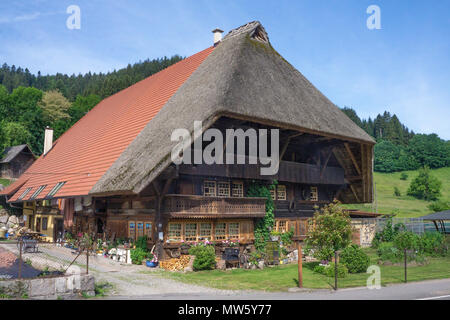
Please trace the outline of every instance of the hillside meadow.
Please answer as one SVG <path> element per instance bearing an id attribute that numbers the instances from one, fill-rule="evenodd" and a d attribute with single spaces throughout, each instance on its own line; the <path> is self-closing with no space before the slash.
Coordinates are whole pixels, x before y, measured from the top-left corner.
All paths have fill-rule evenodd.
<path id="1" fill-rule="evenodd" d="M 395 213 L 397 217 L 419 217 L 431 213 L 433 213 L 426 207 L 431 203 L 426 201 L 417 199 L 407 195 L 408 188 L 412 180 L 418 175 L 418 171 L 404 171 L 408 176 L 408 180 L 401 180 L 400 177 L 402 172 L 390 173 L 383 173 L 375 172 L 374 177 L 377 193 L 378 212 L 388 214 Z M 442 168 L 431 170 L 432 174 L 442 182 L 441 199 L 445 201 L 450 201 L 450 167 Z M 345 205 L 348 208 L 372 212 L 373 204 L 364 204 L 362 205 Z M 398 197 L 394 195 L 394 188 L 396 187 L 401 191 L 401 196 Z"/>

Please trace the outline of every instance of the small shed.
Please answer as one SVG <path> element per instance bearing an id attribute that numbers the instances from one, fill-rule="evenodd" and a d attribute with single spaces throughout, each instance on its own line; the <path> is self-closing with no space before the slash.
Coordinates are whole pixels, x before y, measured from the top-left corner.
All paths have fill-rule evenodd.
<path id="1" fill-rule="evenodd" d="M 0 177 L 7 179 L 17 179 L 23 172 L 29 168 L 36 158 L 27 144 L 17 146 L 7 147 L 0 156 Z"/>
<path id="2" fill-rule="evenodd" d="M 448 224 L 450 223 L 450 210 L 445 210 L 447 211 L 438 212 L 427 215 L 422 217 L 424 221 L 431 221 L 433 222 L 435 226 L 437 231 L 443 233 L 450 233 L 450 228 Z"/>

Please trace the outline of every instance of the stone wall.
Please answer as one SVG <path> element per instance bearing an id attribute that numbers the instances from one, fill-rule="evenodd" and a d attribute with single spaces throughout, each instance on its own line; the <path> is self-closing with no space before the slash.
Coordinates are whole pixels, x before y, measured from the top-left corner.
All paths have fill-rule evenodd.
<path id="1" fill-rule="evenodd" d="M 81 293 L 84 293 L 91 296 L 95 295 L 95 280 L 93 275 L 72 275 L 67 276 L 48 278 L 44 278 L 17 280 L 8 280 L 0 281 L 0 292 L 14 298 L 43 299 L 67 299 L 80 297 Z"/>

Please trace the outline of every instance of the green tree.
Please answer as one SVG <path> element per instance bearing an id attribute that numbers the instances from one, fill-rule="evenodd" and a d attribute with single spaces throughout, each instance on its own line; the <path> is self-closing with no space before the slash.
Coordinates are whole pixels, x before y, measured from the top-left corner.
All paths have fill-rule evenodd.
<path id="1" fill-rule="evenodd" d="M 408 151 L 421 166 L 427 166 L 431 168 L 439 168 L 447 166 L 450 166 L 450 150 L 447 143 L 443 140 L 439 138 L 436 134 L 417 134 L 409 141 Z"/>
<path id="2" fill-rule="evenodd" d="M 406 150 L 403 146 L 394 144 L 390 141 L 382 140 L 375 145 L 374 152 L 375 156 L 374 163 L 374 170 L 378 172 L 393 172 L 407 170 L 414 170 L 418 168 L 419 164 L 415 160 Z"/>
<path id="3" fill-rule="evenodd" d="M 312 252 L 315 257 L 322 260 L 331 260 L 335 251 L 341 250 L 346 248 L 351 244 L 352 230 L 351 221 L 348 212 L 340 204 L 336 199 L 330 204 L 325 206 L 321 209 L 315 211 L 314 218 L 315 227 L 310 230 L 307 234 L 305 241 L 307 251 Z"/>
<path id="4" fill-rule="evenodd" d="M 31 134 L 22 124 L 14 122 L 0 122 L 0 140 L 2 144 L 0 149 L 2 150 L 7 147 L 12 146 L 23 144 L 27 144 L 30 142 Z"/>
<path id="5" fill-rule="evenodd" d="M 428 208 L 433 212 L 440 212 L 448 210 L 450 210 L 450 201 L 438 200 L 428 205 Z"/>
<path id="6" fill-rule="evenodd" d="M 70 119 L 70 115 L 68 114 L 68 110 L 71 106 L 69 101 L 57 90 L 53 90 L 44 93 L 42 99 L 39 103 L 39 107 L 42 107 L 44 120 L 47 124 L 52 124 L 60 120 L 66 120 Z"/>
<path id="7" fill-rule="evenodd" d="M 442 182 L 432 175 L 428 167 L 425 167 L 419 170 L 419 175 L 414 179 L 412 181 L 408 189 L 407 194 L 414 197 L 428 201 L 437 200 L 441 194 L 440 189 L 441 191 Z"/>

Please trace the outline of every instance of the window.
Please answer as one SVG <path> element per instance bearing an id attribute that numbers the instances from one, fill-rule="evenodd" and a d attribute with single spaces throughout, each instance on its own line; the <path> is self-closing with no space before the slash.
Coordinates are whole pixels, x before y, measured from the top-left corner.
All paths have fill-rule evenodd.
<path id="1" fill-rule="evenodd" d="M 225 240 L 226 238 L 226 224 L 224 223 L 217 223 L 215 226 L 215 240 Z"/>
<path id="2" fill-rule="evenodd" d="M 197 241 L 197 224 L 195 223 L 186 223 L 185 226 L 185 241 Z"/>
<path id="3" fill-rule="evenodd" d="M 147 237 L 147 239 L 152 239 L 152 223 L 150 222 L 145 222 L 145 234 Z"/>
<path id="4" fill-rule="evenodd" d="M 212 224 L 210 223 L 201 223 L 200 226 L 200 231 L 199 235 L 202 240 L 206 239 L 211 240 L 212 230 Z"/>
<path id="5" fill-rule="evenodd" d="M 233 182 L 232 185 L 232 197 L 238 197 L 242 198 L 244 196 L 243 187 L 243 182 Z"/>
<path id="6" fill-rule="evenodd" d="M 280 200 L 287 200 L 286 187 L 285 185 L 280 185 L 278 186 L 277 187 L 277 199 Z"/>
<path id="7" fill-rule="evenodd" d="M 239 223 L 229 223 L 229 238 L 232 239 L 239 239 Z"/>
<path id="8" fill-rule="evenodd" d="M 49 198 L 53 197 L 62 187 L 66 182 L 58 182 L 51 190 L 47 195 L 46 197 Z"/>
<path id="9" fill-rule="evenodd" d="M 136 238 L 136 225 L 134 221 L 130 221 L 129 224 L 129 238 L 134 239 Z"/>
<path id="10" fill-rule="evenodd" d="M 212 197 L 216 196 L 216 182 L 214 181 L 204 181 L 204 196 L 208 196 Z"/>
<path id="11" fill-rule="evenodd" d="M 41 186 L 34 192 L 30 198 L 30 200 L 33 200 L 37 198 L 38 196 L 46 186 L 47 185 L 43 185 Z"/>
<path id="12" fill-rule="evenodd" d="M 145 236 L 144 235 L 144 223 L 142 222 L 137 222 L 137 238 Z"/>
<path id="13" fill-rule="evenodd" d="M 49 218 L 45 217 L 43 218 L 42 219 L 42 230 L 47 230 L 48 226 L 48 219 Z"/>
<path id="14" fill-rule="evenodd" d="M 169 241 L 181 241 L 182 237 L 182 224 L 180 223 L 170 223 L 169 226 L 169 230 L 168 235 Z"/>
<path id="15" fill-rule="evenodd" d="M 30 192 L 32 188 L 30 187 L 31 188 L 27 188 L 18 198 L 18 200 L 21 200 Z"/>
<path id="16" fill-rule="evenodd" d="M 278 221 L 277 224 L 277 231 L 280 232 L 286 232 L 287 230 L 287 222 L 285 221 Z"/>
<path id="17" fill-rule="evenodd" d="M 276 192 L 275 188 L 271 188 L 270 191 L 271 196 L 272 200 L 276 200 Z"/>
<path id="18" fill-rule="evenodd" d="M 230 183 L 228 182 L 218 182 L 217 187 L 217 195 L 220 197 L 230 197 Z"/>
<path id="19" fill-rule="evenodd" d="M 310 201 L 318 201 L 318 188 L 316 187 L 311 187 L 310 192 Z"/>

